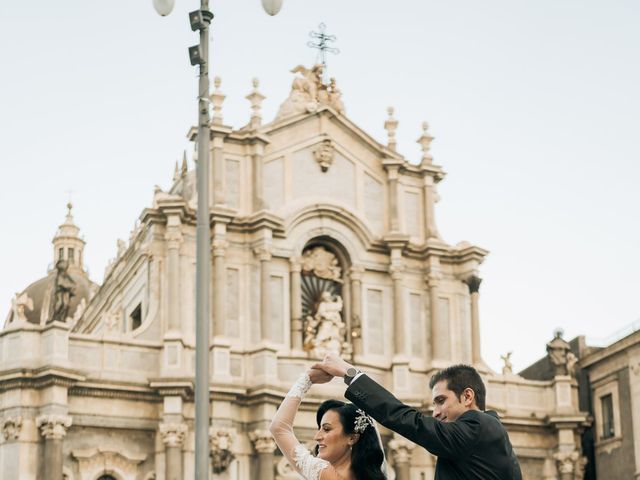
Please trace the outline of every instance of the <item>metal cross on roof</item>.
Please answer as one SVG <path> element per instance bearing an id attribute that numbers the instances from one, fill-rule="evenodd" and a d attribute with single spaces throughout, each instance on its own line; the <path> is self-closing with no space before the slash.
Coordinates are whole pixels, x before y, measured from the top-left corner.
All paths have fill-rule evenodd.
<path id="1" fill-rule="evenodd" d="M 317 39 L 317 43 L 313 41 L 308 41 L 307 46 L 318 49 L 318 53 L 316 57 L 316 64 L 321 64 L 323 67 L 323 82 L 326 83 L 328 78 L 327 73 L 326 53 L 340 54 L 340 50 L 336 48 L 329 46 L 327 42 L 335 42 L 338 38 L 333 35 L 328 35 L 325 33 L 326 29 L 326 25 L 323 23 L 319 23 L 319 32 L 311 31 L 309 34 L 311 38 Z"/>

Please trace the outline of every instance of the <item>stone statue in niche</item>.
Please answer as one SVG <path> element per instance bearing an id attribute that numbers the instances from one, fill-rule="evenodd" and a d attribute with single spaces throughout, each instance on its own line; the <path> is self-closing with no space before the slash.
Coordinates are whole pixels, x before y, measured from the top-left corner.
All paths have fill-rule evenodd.
<path id="1" fill-rule="evenodd" d="M 324 291 L 321 296 L 321 300 L 318 305 L 315 315 L 307 317 L 305 328 L 305 348 L 313 352 L 315 356 L 321 357 L 329 353 L 341 354 L 345 338 L 345 324 L 342 320 L 341 314 L 343 307 L 343 303 L 342 299 L 339 295 L 333 296 L 330 292 Z"/>
<path id="2" fill-rule="evenodd" d="M 60 321 L 64 322 L 68 317 L 71 299 L 75 294 L 75 282 L 67 272 L 68 266 L 68 261 L 61 259 L 56 264 L 56 269 L 57 271 L 54 286 L 54 298 L 53 313 L 49 322 Z"/>

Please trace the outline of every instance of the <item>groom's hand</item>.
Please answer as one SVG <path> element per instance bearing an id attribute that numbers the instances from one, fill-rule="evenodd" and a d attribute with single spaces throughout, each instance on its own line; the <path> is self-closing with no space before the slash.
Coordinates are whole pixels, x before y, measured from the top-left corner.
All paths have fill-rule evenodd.
<path id="1" fill-rule="evenodd" d="M 307 372 L 309 376 L 310 380 L 313 384 L 321 384 L 326 383 L 332 380 L 334 377 L 323 370 L 315 368 L 311 368 Z"/>
<path id="2" fill-rule="evenodd" d="M 326 355 L 323 362 L 314 364 L 311 369 L 318 369 L 322 370 L 328 374 L 332 376 L 336 376 L 341 377 L 345 375 L 348 368 L 352 367 L 352 365 L 340 358 L 338 355 L 332 353 Z"/>

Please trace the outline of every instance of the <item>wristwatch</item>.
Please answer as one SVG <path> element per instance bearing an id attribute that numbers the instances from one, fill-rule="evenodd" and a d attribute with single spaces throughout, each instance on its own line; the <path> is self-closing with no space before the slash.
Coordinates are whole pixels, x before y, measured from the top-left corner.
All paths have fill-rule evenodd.
<path id="1" fill-rule="evenodd" d="M 361 373 L 362 372 L 354 367 L 349 367 L 346 371 L 346 372 L 343 378 L 346 385 L 350 385 L 353 380 L 357 374 Z"/>

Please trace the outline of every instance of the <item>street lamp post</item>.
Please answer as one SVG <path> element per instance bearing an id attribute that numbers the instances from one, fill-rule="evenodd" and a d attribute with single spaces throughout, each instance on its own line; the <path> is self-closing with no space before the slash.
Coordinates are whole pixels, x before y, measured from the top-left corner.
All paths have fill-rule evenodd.
<path id="1" fill-rule="evenodd" d="M 207 0 L 201 0 L 200 9 L 190 13 L 189 17 L 192 30 L 198 30 L 200 35 L 199 45 L 189 48 L 189 56 L 192 65 L 199 65 L 198 106 L 198 159 L 196 167 L 197 204 L 196 251 L 196 322 L 195 411 L 195 480 L 204 480 L 209 479 L 209 362 L 209 344 L 210 302 L 209 292 L 210 278 L 210 227 L 208 171 L 210 154 L 209 80 L 209 25 L 213 17 Z M 175 0 L 153 0 L 154 9 L 164 17 L 172 11 Z M 270 15 L 276 15 L 281 8 L 283 0 L 261 0 L 264 10 Z"/>

